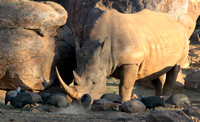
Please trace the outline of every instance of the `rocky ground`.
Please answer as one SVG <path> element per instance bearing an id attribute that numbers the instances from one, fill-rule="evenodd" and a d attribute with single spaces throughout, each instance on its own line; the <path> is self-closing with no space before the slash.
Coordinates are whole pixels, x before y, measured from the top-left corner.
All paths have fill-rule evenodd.
<path id="1" fill-rule="evenodd" d="M 191 106 L 185 106 L 177 108 L 173 108 L 169 107 L 165 108 L 161 107 L 157 107 L 154 111 L 147 110 L 146 112 L 142 113 L 128 113 L 117 111 L 93 111 L 89 109 L 86 109 L 78 105 L 71 105 L 71 106 L 64 109 L 60 109 L 53 107 L 49 107 L 38 105 L 37 107 L 31 108 L 29 111 L 24 108 L 22 113 L 20 113 L 20 109 L 15 109 L 10 105 L 4 105 L 4 103 L 5 91 L 0 90 L 0 120 L 2 121 L 23 122 L 30 122 L 28 121 L 38 122 L 42 121 L 43 122 L 72 121 L 78 121 L 76 122 L 83 121 L 106 121 L 104 122 L 111 121 L 143 121 L 145 122 L 145 120 L 152 121 L 152 117 L 156 117 L 159 118 L 159 116 L 167 121 L 170 117 L 174 122 L 177 121 L 192 121 L 192 119 L 196 119 L 196 121 L 199 121 L 200 117 L 200 99 L 198 99 L 198 96 L 200 96 L 200 93 L 191 91 L 190 95 L 188 95 L 189 98 L 192 102 Z M 119 81 L 115 79 L 109 79 L 107 82 L 107 93 L 117 92 L 118 90 L 118 85 Z M 146 96 L 154 95 L 152 94 L 154 93 L 152 89 L 148 89 L 138 84 L 136 84 L 134 88 L 134 93 L 139 93 L 143 92 Z M 185 91 L 189 93 L 187 90 Z M 184 113 L 181 112 L 184 111 Z"/>

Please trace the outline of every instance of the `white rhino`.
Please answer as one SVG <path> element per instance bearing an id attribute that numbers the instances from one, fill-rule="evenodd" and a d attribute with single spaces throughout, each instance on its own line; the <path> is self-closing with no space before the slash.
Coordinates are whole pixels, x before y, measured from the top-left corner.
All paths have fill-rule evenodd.
<path id="1" fill-rule="evenodd" d="M 104 93 L 106 86 L 106 77 L 112 75 L 120 79 L 119 92 L 123 102 L 130 100 L 131 94 L 135 81 L 146 80 L 152 80 L 156 90 L 156 95 L 170 95 L 176 81 L 177 75 L 180 69 L 185 63 L 187 60 L 189 45 L 188 37 L 186 29 L 176 21 L 171 18 L 166 14 L 152 11 L 146 9 L 134 14 L 124 14 L 120 13 L 115 10 L 106 10 L 96 21 L 90 33 L 88 40 L 84 40 L 82 46 L 76 40 L 76 46 L 77 68 L 74 74 L 75 81 L 77 85 L 70 87 L 64 83 L 56 68 L 58 77 L 62 85 L 66 91 L 72 98 L 80 100 L 81 96 L 84 94 L 90 94 L 93 99 L 97 99 Z M 166 73 L 166 80 L 163 89 L 160 77 Z"/>

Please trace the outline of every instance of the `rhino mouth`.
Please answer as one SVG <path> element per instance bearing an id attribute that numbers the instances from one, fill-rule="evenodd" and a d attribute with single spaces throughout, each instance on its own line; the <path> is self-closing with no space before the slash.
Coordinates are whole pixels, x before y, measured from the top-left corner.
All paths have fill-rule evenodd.
<path id="1" fill-rule="evenodd" d="M 74 99 L 80 99 L 80 93 L 77 91 L 76 91 L 74 87 L 71 87 L 66 84 L 65 83 L 62 79 L 60 75 L 57 67 L 55 67 L 57 75 L 58 78 L 60 83 L 67 93 L 68 95 Z M 77 80 L 77 83 L 82 83 L 80 81 L 80 77 L 78 77 L 78 76 L 75 72 L 74 70 L 73 73 L 74 76 L 76 82 Z"/>

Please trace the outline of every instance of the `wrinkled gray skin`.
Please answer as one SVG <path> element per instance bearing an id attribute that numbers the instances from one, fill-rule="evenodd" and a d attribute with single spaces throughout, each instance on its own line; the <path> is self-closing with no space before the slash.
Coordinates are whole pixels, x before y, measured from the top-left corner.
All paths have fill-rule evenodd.
<path id="1" fill-rule="evenodd" d="M 58 77 L 60 82 L 70 97 L 79 100 L 83 94 L 90 94 L 93 100 L 100 98 L 104 92 L 106 87 L 106 77 L 111 75 L 120 79 L 119 92 L 123 102 L 130 100 L 132 89 L 136 80 L 152 80 L 156 90 L 156 95 L 170 95 L 176 80 L 180 68 L 186 61 L 188 53 L 188 40 L 185 28 L 165 14 L 144 10 L 135 14 L 122 14 L 114 10 L 106 10 L 95 23 L 89 35 L 89 40 L 83 42 L 81 48 L 78 39 L 76 39 L 76 51 L 77 67 L 76 72 L 73 72 L 75 81 L 77 85 L 70 87 L 63 82 L 56 67 Z M 162 89 L 161 76 L 166 73 L 166 80 L 163 88 Z"/>

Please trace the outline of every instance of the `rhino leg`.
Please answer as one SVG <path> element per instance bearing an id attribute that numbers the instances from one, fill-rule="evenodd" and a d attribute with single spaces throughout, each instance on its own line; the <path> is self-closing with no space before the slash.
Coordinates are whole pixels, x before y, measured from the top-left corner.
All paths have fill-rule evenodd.
<path id="1" fill-rule="evenodd" d="M 134 86 L 135 81 L 137 77 L 138 70 L 138 66 L 136 65 L 125 65 L 121 67 L 120 70 L 120 80 L 119 91 L 119 95 L 120 95 L 122 99 L 122 103 L 126 101 L 130 100 L 133 86 Z"/>
<path id="2" fill-rule="evenodd" d="M 166 73 L 166 78 L 165 83 L 163 89 L 163 94 L 164 96 L 168 96 L 171 95 L 171 94 L 173 90 L 173 88 L 176 82 L 177 76 L 180 70 L 180 66 L 179 65 L 175 65 L 170 71 Z"/>
<path id="3" fill-rule="evenodd" d="M 163 75 L 158 78 L 154 80 L 152 80 L 152 83 L 156 91 L 155 94 L 157 96 L 161 96 L 162 95 L 163 85 L 165 81 L 164 75 Z"/>

